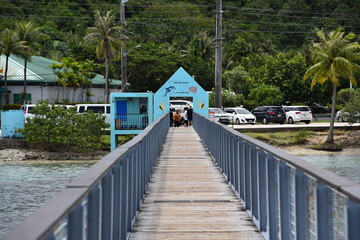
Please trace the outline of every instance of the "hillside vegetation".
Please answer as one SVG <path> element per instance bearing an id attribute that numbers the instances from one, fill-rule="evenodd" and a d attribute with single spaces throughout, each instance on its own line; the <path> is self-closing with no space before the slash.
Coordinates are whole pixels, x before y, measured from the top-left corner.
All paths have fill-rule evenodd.
<path id="1" fill-rule="evenodd" d="M 316 39 L 315 34 L 316 29 L 323 29 L 329 31 L 341 28 L 346 32 L 359 33 L 360 1 L 328 0 L 324 1 L 316 0 L 255 0 L 229 1 L 223 0 L 223 87 L 241 96 L 238 103 L 250 108 L 258 104 L 258 100 L 251 92 L 258 87 L 264 91 L 271 89 L 277 93 L 276 104 L 281 104 L 288 100 L 294 103 L 309 103 L 313 102 L 330 103 L 330 84 L 326 84 L 310 89 L 310 80 L 303 81 L 304 72 L 311 65 L 309 44 Z M 129 82 L 131 86 L 128 91 L 155 91 L 180 67 L 184 67 L 206 91 L 210 91 L 214 86 L 215 19 L 216 13 L 215 0 L 162 1 L 128 0 L 125 7 L 127 25 L 125 26 Z M 71 57 L 77 61 L 94 60 L 93 69 L 98 73 L 104 75 L 104 63 L 96 58 L 95 45 L 85 44 L 84 38 L 88 28 L 94 25 L 94 11 L 98 10 L 104 14 L 110 10 L 115 12 L 120 25 L 120 1 L 70 0 L 66 1 L 48 0 L 0 0 L 0 32 L 6 28 L 15 29 L 16 23 L 22 21 L 31 22 L 49 37 L 42 42 L 34 54 L 60 61 L 65 57 Z M 110 66 L 109 73 L 110 79 L 121 79 L 120 59 L 115 59 Z M 348 82 L 341 80 L 339 88 L 348 88 Z"/>

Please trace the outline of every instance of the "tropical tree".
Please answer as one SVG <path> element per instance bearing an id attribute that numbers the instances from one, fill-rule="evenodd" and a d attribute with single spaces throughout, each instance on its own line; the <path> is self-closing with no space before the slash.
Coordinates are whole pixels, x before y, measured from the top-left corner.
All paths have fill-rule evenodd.
<path id="1" fill-rule="evenodd" d="M 345 35 L 345 33 L 340 31 L 332 31 L 326 35 L 322 30 L 321 30 L 316 33 L 320 41 L 318 42 L 314 42 L 311 51 L 311 58 L 314 64 L 305 72 L 304 79 L 312 78 L 311 86 L 312 88 L 317 84 L 323 84 L 330 81 L 332 86 L 332 106 L 330 127 L 326 143 L 334 144 L 333 132 L 336 107 L 337 88 L 341 79 L 349 81 L 354 85 L 358 84 L 356 83 L 355 73 L 360 72 L 360 66 L 355 62 L 360 60 L 360 44 L 357 42 L 351 42 L 351 40 L 355 38 L 355 35 L 351 33 Z"/>
<path id="2" fill-rule="evenodd" d="M 27 65 L 28 61 L 31 61 L 31 56 L 35 54 L 35 49 L 40 46 L 40 42 L 41 40 L 45 40 L 48 36 L 39 32 L 39 28 L 34 27 L 34 25 L 30 22 L 20 22 L 16 24 L 16 32 L 20 41 L 24 41 L 26 46 L 27 46 L 26 51 L 19 55 L 24 59 L 24 86 L 23 91 L 21 95 L 21 102 L 22 104 L 25 100 L 27 93 Z"/>
<path id="3" fill-rule="evenodd" d="M 70 57 L 66 57 L 68 58 L 63 58 L 61 63 L 52 63 L 49 67 L 53 69 L 58 78 L 59 85 L 65 88 L 68 87 L 72 88 L 73 92 L 72 97 L 72 101 L 75 102 L 75 95 L 76 91 L 80 86 L 84 90 L 87 86 L 91 84 L 92 80 L 97 75 L 92 71 L 93 67 L 93 63 L 89 61 L 83 62 L 78 62 Z M 80 95 L 79 96 L 79 102 L 83 101 L 84 91 Z M 66 95 L 63 100 L 69 100 Z"/>
<path id="4" fill-rule="evenodd" d="M 7 105 L 9 102 L 9 97 L 7 79 L 9 58 L 11 54 L 22 54 L 27 51 L 28 48 L 25 41 L 20 41 L 15 31 L 6 28 L 2 31 L 0 39 L 0 46 L 1 54 L 4 54 L 6 58 L 5 69 L 4 80 L 6 93 L 5 94 L 5 101 Z"/>
<path id="5" fill-rule="evenodd" d="M 115 20 L 116 20 L 115 14 L 110 11 L 107 12 L 105 16 L 102 16 L 99 11 L 95 11 L 95 27 L 89 27 L 88 30 L 90 33 L 85 37 L 86 43 L 97 43 L 96 54 L 99 60 L 104 60 L 105 64 L 105 103 L 109 103 L 109 65 L 112 61 L 120 56 L 120 50 L 123 43 L 122 38 L 120 31 L 122 28 L 122 26 L 116 24 Z"/>

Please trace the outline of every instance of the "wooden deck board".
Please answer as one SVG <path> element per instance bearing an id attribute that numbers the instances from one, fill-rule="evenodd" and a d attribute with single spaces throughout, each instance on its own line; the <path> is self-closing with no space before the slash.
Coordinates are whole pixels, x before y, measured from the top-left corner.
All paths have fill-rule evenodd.
<path id="1" fill-rule="evenodd" d="M 236 239 L 264 239 L 261 235 L 245 210 L 243 204 L 239 201 L 206 151 L 193 128 L 171 128 L 169 132 L 160 157 L 156 166 L 145 198 L 130 237 L 131 240 L 155 239 L 176 239 L 180 240 L 191 239 L 204 240 L 221 239 L 225 240 Z"/>

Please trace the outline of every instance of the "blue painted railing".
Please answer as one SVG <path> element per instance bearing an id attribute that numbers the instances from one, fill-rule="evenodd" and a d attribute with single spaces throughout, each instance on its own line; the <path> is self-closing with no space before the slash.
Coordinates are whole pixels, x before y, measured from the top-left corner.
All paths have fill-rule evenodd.
<path id="1" fill-rule="evenodd" d="M 270 146 L 260 141 L 253 139 L 226 126 L 209 120 L 195 113 L 194 118 L 194 127 L 217 164 L 238 196 L 245 204 L 246 209 L 261 232 L 266 239 L 295 239 L 299 240 L 316 239 L 326 240 L 333 239 L 347 239 L 351 240 L 360 239 L 360 186 L 327 171 L 314 166 L 294 156 Z"/>
<path id="2" fill-rule="evenodd" d="M 133 139 L 110 153 L 94 165 L 83 175 L 71 183 L 59 194 L 33 214 L 28 217 L 5 236 L 2 240 L 17 240 L 24 239 L 28 240 L 43 239 L 49 240 L 60 239 L 78 240 L 83 239 L 127 239 L 145 193 L 153 168 L 163 146 L 169 127 L 169 114 L 154 122 Z"/>

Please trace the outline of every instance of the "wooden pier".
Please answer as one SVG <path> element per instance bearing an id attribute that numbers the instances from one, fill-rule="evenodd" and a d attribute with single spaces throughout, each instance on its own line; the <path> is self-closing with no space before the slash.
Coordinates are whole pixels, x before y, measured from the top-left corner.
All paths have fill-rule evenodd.
<path id="1" fill-rule="evenodd" d="M 200 139 L 192 127 L 180 127 L 170 129 L 149 186 L 148 191 L 141 208 L 136 223 L 130 236 L 130 240 L 159 239 L 186 240 L 193 239 L 220 239 L 224 240 L 235 239 L 264 239 L 245 210 L 243 205 L 238 199 L 200 141 Z"/>

